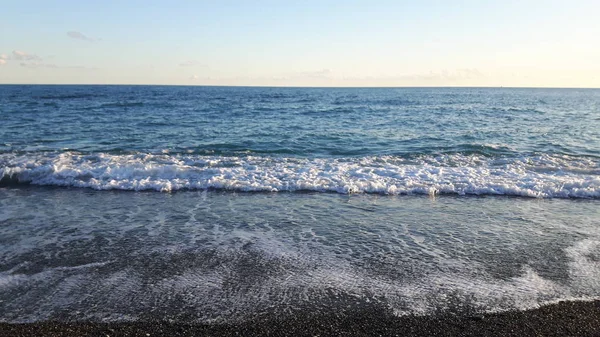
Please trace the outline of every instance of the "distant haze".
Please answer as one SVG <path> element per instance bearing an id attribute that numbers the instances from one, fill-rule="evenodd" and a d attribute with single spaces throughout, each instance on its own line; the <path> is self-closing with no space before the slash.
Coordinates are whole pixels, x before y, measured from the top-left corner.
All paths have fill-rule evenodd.
<path id="1" fill-rule="evenodd" d="M 546 0 L 496 1 L 486 0 L 442 1 L 347 1 L 309 0 L 292 4 L 285 1 L 55 1 L 32 0 L 27 2 L 5 1 L 0 7 L 0 83 L 63 84 L 142 84 L 284 86 L 459 86 L 600 87 L 600 19 L 600 0 Z"/>

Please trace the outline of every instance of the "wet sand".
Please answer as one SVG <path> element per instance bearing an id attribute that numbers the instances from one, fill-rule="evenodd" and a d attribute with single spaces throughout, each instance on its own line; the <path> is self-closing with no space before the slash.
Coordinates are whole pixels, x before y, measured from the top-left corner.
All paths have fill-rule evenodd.
<path id="1" fill-rule="evenodd" d="M 0 336 L 177 336 L 600 336 L 600 301 L 593 302 L 562 302 L 533 310 L 471 316 L 442 315 L 423 317 L 396 317 L 391 314 L 372 309 L 365 309 L 328 315 L 304 313 L 281 319 L 263 318 L 231 325 L 225 324 L 192 324 L 156 321 L 123 323 L 63 322 L 44 322 L 25 324 L 14 324 L 0 323 Z"/>

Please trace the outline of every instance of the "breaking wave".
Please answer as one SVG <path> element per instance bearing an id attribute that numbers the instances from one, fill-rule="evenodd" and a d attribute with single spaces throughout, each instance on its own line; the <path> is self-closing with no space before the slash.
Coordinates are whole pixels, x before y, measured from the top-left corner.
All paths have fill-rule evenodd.
<path id="1" fill-rule="evenodd" d="M 152 190 L 166 192 L 182 190 L 212 189 L 238 191 L 275 192 L 310 191 L 344 193 L 373 193 L 393 195 L 406 194 L 506 195 L 543 198 L 600 198 L 600 163 L 597 158 L 542 154 L 516 157 L 506 156 L 489 157 L 477 154 L 462 154 L 424 155 L 415 157 L 379 156 L 336 158 L 311 158 L 252 156 L 219 156 L 172 154 L 126 154 L 62 152 L 20 154 L 12 153 L 0 154 L 0 185 L 17 184 L 28 184 L 79 187 L 101 190 Z"/>

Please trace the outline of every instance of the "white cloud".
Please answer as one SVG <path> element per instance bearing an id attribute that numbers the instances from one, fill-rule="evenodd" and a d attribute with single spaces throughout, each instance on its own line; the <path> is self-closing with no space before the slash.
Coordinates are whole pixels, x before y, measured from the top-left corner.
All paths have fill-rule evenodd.
<path id="1" fill-rule="evenodd" d="M 22 61 L 40 61 L 43 59 L 42 58 L 34 54 L 29 54 L 25 52 L 17 50 L 12 51 L 12 59 Z"/>
<path id="2" fill-rule="evenodd" d="M 179 63 L 179 66 L 184 67 L 201 66 L 206 66 L 200 62 L 196 60 L 189 60 L 181 63 Z"/>
<path id="3" fill-rule="evenodd" d="M 310 79 L 323 80 L 329 80 L 334 78 L 334 72 L 330 69 L 324 68 L 319 70 L 305 71 L 291 73 L 272 76 L 271 79 L 277 81 L 300 80 Z"/>
<path id="4" fill-rule="evenodd" d="M 457 69 L 453 71 L 444 70 L 440 72 L 431 71 L 427 74 L 417 74 L 405 76 L 401 76 L 398 78 L 402 78 L 416 80 L 432 81 L 443 80 L 451 81 L 468 80 L 484 78 L 486 76 L 479 71 L 480 70 L 467 68 L 465 69 Z"/>
<path id="5" fill-rule="evenodd" d="M 51 63 L 35 62 L 21 62 L 20 65 L 21 67 L 33 69 L 40 68 L 64 69 L 70 69 L 91 70 L 96 70 L 99 68 L 91 68 L 83 66 L 64 66 Z"/>
<path id="6" fill-rule="evenodd" d="M 28 62 L 30 63 L 21 62 L 20 65 L 21 67 L 32 68 L 58 68 L 60 67 L 55 64 L 51 64 L 38 62 Z"/>
<path id="7" fill-rule="evenodd" d="M 320 69 L 322 70 L 312 71 L 302 72 L 301 74 L 302 76 L 311 77 L 329 77 L 327 76 L 331 75 L 332 71 L 331 69 Z"/>
<path id="8" fill-rule="evenodd" d="M 193 80 L 198 80 L 199 78 L 199 76 L 194 74 L 195 75 L 190 76 L 190 78 L 188 79 Z"/>
<path id="9" fill-rule="evenodd" d="M 423 85 L 432 85 L 449 84 L 457 82 L 466 81 L 478 80 L 487 78 L 487 76 L 476 68 L 464 68 L 462 69 L 435 71 L 432 70 L 426 73 L 419 73 L 403 75 L 377 76 L 355 77 L 343 77 L 342 79 L 348 82 L 380 81 L 387 85 L 399 85 L 408 85 L 412 84 Z"/>
<path id="10" fill-rule="evenodd" d="M 8 56 L 5 54 L 0 54 L 0 65 L 3 65 L 7 63 L 7 60 L 13 60 L 20 61 L 19 65 L 24 68 L 34 69 L 38 68 L 67 69 L 84 69 L 95 70 L 98 68 L 91 68 L 83 66 L 75 65 L 69 66 L 59 65 L 52 63 L 44 62 L 44 58 L 41 57 L 35 54 L 30 54 L 24 51 L 14 50 L 10 56 Z M 48 58 L 52 59 L 54 56 L 49 56 Z"/>
<path id="11" fill-rule="evenodd" d="M 95 42 L 100 40 L 99 38 L 95 38 L 87 36 L 84 34 L 80 32 L 76 31 L 69 31 L 68 33 L 67 31 L 67 36 L 71 38 L 76 39 L 82 40 L 90 42 Z"/>

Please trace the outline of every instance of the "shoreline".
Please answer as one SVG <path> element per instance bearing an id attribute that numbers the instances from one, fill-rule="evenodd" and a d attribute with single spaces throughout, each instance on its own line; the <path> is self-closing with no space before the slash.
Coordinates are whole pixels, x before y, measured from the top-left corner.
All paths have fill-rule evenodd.
<path id="1" fill-rule="evenodd" d="M 397 317 L 377 309 L 367 308 L 318 315 L 305 311 L 283 318 L 265 318 L 230 324 L 196 324 L 160 321 L 146 321 L 103 323 L 91 322 L 59 322 L 49 321 L 30 323 L 0 323 L 0 336 L 185 336 L 333 336 L 337 335 L 350 336 L 600 336 L 600 300 L 589 301 L 560 302 L 529 310 L 466 316 L 444 314 L 433 316 L 407 316 Z"/>

